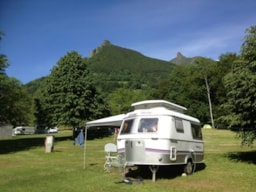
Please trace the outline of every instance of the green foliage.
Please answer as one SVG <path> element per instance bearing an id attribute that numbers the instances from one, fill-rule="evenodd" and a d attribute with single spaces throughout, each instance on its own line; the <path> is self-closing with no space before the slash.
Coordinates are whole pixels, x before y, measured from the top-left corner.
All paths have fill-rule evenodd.
<path id="1" fill-rule="evenodd" d="M 9 66 L 8 61 L 6 56 L 2 54 L 0 54 L 0 75 L 5 75 L 5 68 L 7 68 Z"/>
<path id="2" fill-rule="evenodd" d="M 36 79 L 26 84 L 26 87 L 28 91 L 28 93 L 32 95 L 32 96 L 36 96 L 38 93 L 37 94 L 38 90 L 39 90 L 44 87 L 44 83 L 46 82 L 47 77 L 42 77 L 37 79 Z"/>
<path id="3" fill-rule="evenodd" d="M 1 54 L 0 55 L 0 75 L 5 75 L 5 70 L 9 65 L 8 60 L 6 56 L 7 55 Z M 0 40 L 2 40 L 2 36 L 5 34 L 1 31 L 0 32 Z"/>
<path id="4" fill-rule="evenodd" d="M 22 125 L 27 125 L 30 123 L 31 119 L 30 107 L 31 105 L 31 99 L 29 96 L 25 87 L 21 85 L 21 84 L 18 80 L 14 78 L 10 78 L 6 76 L 4 77 L 0 75 L 0 84 L 1 90 L 0 101 L 1 99 L 0 106 L 0 122 L 3 123 L 9 123 L 13 125 L 13 126 Z"/>
<path id="5" fill-rule="evenodd" d="M 245 37 L 244 36 L 244 41 L 241 47 L 241 55 L 244 60 L 250 62 L 253 68 L 250 70 L 253 70 L 255 73 L 255 66 L 252 65 L 255 65 L 256 57 L 256 48 L 255 50 L 256 44 L 256 25 L 254 26 L 249 27 L 251 28 L 246 29 L 246 33 L 247 33 Z"/>
<path id="6" fill-rule="evenodd" d="M 213 73 L 211 73 L 211 70 L 216 63 L 216 62 L 211 59 L 198 57 L 199 58 L 196 58 L 194 62 L 200 75 L 201 75 L 204 80 L 206 89 L 206 93 L 205 93 L 207 96 L 209 108 L 209 112 L 211 119 L 211 125 L 214 129 L 215 128 L 215 124 L 214 121 L 212 105 L 211 94 L 211 87 L 210 83 L 211 79 L 210 77 L 214 78 L 213 77 Z"/>
<path id="7" fill-rule="evenodd" d="M 217 127 L 224 128 L 228 127 L 229 123 L 227 121 L 223 121 L 223 117 L 224 117 L 231 112 L 225 108 L 224 109 L 223 104 L 227 103 L 228 98 L 227 95 L 227 91 L 224 84 L 225 75 L 231 72 L 233 68 L 234 61 L 238 59 L 239 57 L 234 53 L 225 53 L 227 54 L 222 54 L 219 58 L 219 60 L 213 70 L 214 70 L 213 78 L 211 78 L 211 93 L 213 105 L 214 113 Z"/>
<path id="8" fill-rule="evenodd" d="M 103 92 L 111 92 L 118 88 L 125 88 L 132 89 L 136 88 L 155 87 L 160 80 L 168 76 L 169 73 L 174 66 L 174 65 L 169 62 L 164 61 L 143 56 L 143 55 L 137 52 L 110 44 L 110 42 L 105 41 L 103 45 L 94 50 L 90 58 L 88 58 L 88 68 L 92 73 L 95 85 L 97 85 L 97 88 Z"/>
<path id="9" fill-rule="evenodd" d="M 44 95 L 45 99 L 46 100 L 42 102 L 46 105 L 46 112 L 50 115 L 49 120 L 51 125 L 69 125 L 74 127 L 77 126 L 84 126 L 87 120 L 101 117 L 107 115 L 108 111 L 101 97 L 97 92 L 95 88 L 92 84 L 87 67 L 85 61 L 78 53 L 73 51 L 69 53 L 59 60 L 57 64 L 53 69 L 50 76 L 47 79 Z"/>
<path id="10" fill-rule="evenodd" d="M 126 113 L 132 110 L 131 104 L 134 102 L 135 102 L 148 99 L 149 97 L 148 93 L 145 91 L 137 89 L 138 90 L 134 90 L 128 89 L 121 88 L 117 89 L 108 95 L 108 100 L 112 114 L 119 114 Z"/>
<path id="11" fill-rule="evenodd" d="M 44 106 L 42 102 L 43 101 L 38 98 L 35 98 L 34 101 L 34 107 L 35 125 L 37 125 L 37 129 L 41 129 L 39 128 L 45 129 L 46 125 L 47 127 L 47 122 L 49 122 L 49 119 L 47 119 L 48 116 L 47 111 Z"/>
<path id="12" fill-rule="evenodd" d="M 163 99 L 179 104 L 188 108 L 188 113 L 194 116 L 199 118 L 203 122 L 208 122 L 209 118 L 209 114 L 207 104 L 207 100 L 206 89 L 204 85 L 204 80 L 198 71 L 196 65 L 192 64 L 190 65 L 177 65 L 171 72 L 168 81 L 162 81 L 159 87 L 152 95 L 156 98 Z"/>
<path id="13" fill-rule="evenodd" d="M 229 127 L 235 127 L 240 129 L 241 131 L 240 135 L 243 141 L 241 142 L 251 145 L 256 137 L 256 122 L 255 118 L 256 114 L 256 78 L 255 74 L 256 70 L 256 26 L 252 26 L 251 28 L 246 30 L 247 34 L 241 48 L 241 59 L 235 61 L 233 67 L 233 71 L 225 76 L 225 86 L 227 90 L 228 101 L 223 105 L 226 110 L 231 111 L 223 119 L 229 122 Z"/>

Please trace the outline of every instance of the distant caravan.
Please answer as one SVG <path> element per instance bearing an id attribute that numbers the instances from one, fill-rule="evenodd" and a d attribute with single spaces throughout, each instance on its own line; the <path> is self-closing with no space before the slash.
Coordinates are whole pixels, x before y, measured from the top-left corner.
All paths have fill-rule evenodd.
<path id="1" fill-rule="evenodd" d="M 14 128 L 13 131 L 13 135 L 17 135 L 30 134 L 35 134 L 35 127 L 21 126 Z"/>
<path id="2" fill-rule="evenodd" d="M 117 145 L 120 162 L 124 162 L 124 168 L 131 166 L 148 165 L 152 173 L 152 180 L 155 181 L 157 171 L 159 166 L 180 165 L 184 165 L 184 172 L 188 175 L 193 174 L 196 163 L 202 163 L 204 159 L 204 144 L 201 130 L 200 121 L 196 118 L 183 114 L 187 109 L 179 105 L 163 100 L 148 100 L 144 101 L 133 103 L 134 111 L 128 113 L 123 116 L 120 130 L 117 139 Z M 107 126 L 110 121 L 109 119 L 105 122 Z M 93 122 L 89 122 L 89 125 L 93 125 Z M 117 120 L 113 120 L 113 122 L 117 122 Z M 104 118 L 102 122 L 104 125 Z"/>

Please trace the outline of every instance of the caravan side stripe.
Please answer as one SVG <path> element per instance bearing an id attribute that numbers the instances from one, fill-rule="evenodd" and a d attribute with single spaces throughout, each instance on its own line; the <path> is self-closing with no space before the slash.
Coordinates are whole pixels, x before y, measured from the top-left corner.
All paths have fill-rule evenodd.
<path id="1" fill-rule="evenodd" d="M 145 148 L 145 151 L 150 152 L 152 152 L 164 154 L 170 154 L 170 150 L 157 149 L 149 148 Z"/>
<path id="2" fill-rule="evenodd" d="M 170 150 L 157 149 L 149 148 L 145 148 L 145 151 L 150 152 L 152 152 L 164 154 L 170 154 Z M 189 154 L 192 152 L 190 151 L 176 151 L 176 154 L 179 155 Z M 205 153 L 202 151 L 194 151 L 193 153 L 197 155 L 202 155 Z"/>
<path id="3" fill-rule="evenodd" d="M 147 152 L 151 152 L 163 154 L 170 154 L 170 150 L 159 149 L 149 148 L 145 148 L 146 153 Z M 190 151 L 177 151 L 177 153 L 176 151 L 177 155 L 182 155 L 189 154 L 192 152 Z M 202 155 L 205 153 L 202 151 L 194 151 L 193 153 L 197 155 Z M 125 148 L 120 148 L 119 150 L 118 148 L 118 153 L 122 153 L 125 152 Z"/>
<path id="4" fill-rule="evenodd" d="M 125 152 L 125 148 L 120 148 L 119 150 L 118 148 L 118 153 L 122 153 Z"/>

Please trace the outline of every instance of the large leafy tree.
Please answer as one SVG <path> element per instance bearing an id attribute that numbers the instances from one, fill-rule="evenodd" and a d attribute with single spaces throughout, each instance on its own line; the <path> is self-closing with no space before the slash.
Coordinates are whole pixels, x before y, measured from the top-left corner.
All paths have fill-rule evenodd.
<path id="1" fill-rule="evenodd" d="M 246 35 L 243 43 L 241 47 L 241 55 L 240 59 L 235 61 L 233 65 L 233 71 L 225 77 L 225 85 L 227 90 L 228 102 L 224 105 L 225 109 L 230 112 L 223 118 L 229 123 L 229 127 L 233 127 L 240 128 L 241 131 L 239 135 L 242 139 L 242 144 L 251 145 L 256 137 L 256 80 L 256 26 L 253 26 L 246 30 Z"/>
<path id="2" fill-rule="evenodd" d="M 68 53 L 62 58 L 58 61 L 57 65 L 53 68 L 51 73 L 47 80 L 45 89 L 44 94 L 45 101 L 41 102 L 45 104 L 45 109 L 48 115 L 48 123 L 52 125 L 66 125 L 74 127 L 79 126 L 79 127 L 84 126 L 87 120 L 98 118 L 108 115 L 108 110 L 103 100 L 97 92 L 95 88 L 92 83 L 87 66 L 84 59 L 77 52 L 73 51 Z"/>

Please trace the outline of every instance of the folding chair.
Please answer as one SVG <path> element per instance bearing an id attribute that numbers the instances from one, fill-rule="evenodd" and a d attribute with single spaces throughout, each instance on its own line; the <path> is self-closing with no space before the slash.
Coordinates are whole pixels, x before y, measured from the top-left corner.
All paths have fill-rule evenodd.
<path id="1" fill-rule="evenodd" d="M 114 162 L 116 165 L 118 160 L 117 151 L 117 147 L 116 145 L 112 143 L 109 143 L 105 145 L 104 148 L 104 149 L 106 153 L 106 157 L 105 155 L 106 160 L 104 166 L 104 170 L 108 172 L 110 171 L 111 166 L 113 166 Z"/>

